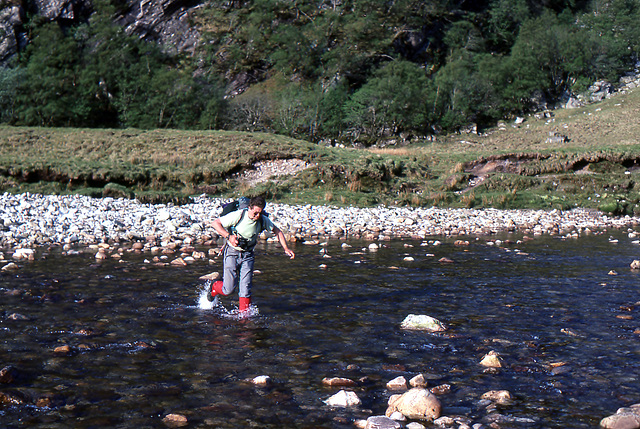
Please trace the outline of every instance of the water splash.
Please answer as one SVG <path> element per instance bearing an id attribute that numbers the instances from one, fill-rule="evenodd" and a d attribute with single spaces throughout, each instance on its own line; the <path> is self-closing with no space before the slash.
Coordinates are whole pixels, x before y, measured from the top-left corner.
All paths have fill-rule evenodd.
<path id="1" fill-rule="evenodd" d="M 209 301 L 207 296 L 211 285 L 211 281 L 207 280 L 201 287 L 198 292 L 199 293 L 197 302 L 198 304 L 198 308 L 205 310 L 211 310 L 216 306 L 214 302 Z"/>
<path id="2" fill-rule="evenodd" d="M 236 307 L 232 309 L 228 310 L 218 301 L 212 302 L 208 300 L 208 292 L 212 281 L 207 280 L 198 290 L 197 307 L 203 310 L 214 310 L 219 317 L 227 319 L 240 320 L 259 316 L 259 311 L 258 307 L 254 305 L 250 305 L 248 309 L 244 311 L 241 311 Z"/>

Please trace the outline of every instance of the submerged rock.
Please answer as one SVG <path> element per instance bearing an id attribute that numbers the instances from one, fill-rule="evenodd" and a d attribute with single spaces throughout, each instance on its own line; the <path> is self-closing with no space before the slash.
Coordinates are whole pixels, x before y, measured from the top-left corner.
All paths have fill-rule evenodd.
<path id="1" fill-rule="evenodd" d="M 398 429 L 402 428 L 402 425 L 396 421 L 386 416 L 372 416 L 367 419 L 364 429 Z"/>
<path id="2" fill-rule="evenodd" d="M 338 377 L 333 377 L 331 378 L 325 377 L 322 381 L 323 384 L 329 386 L 330 386 L 352 387 L 357 385 L 357 383 L 351 379 Z"/>
<path id="3" fill-rule="evenodd" d="M 183 427 L 187 425 L 188 424 L 188 420 L 186 416 L 178 414 L 167 414 L 163 419 L 163 423 L 169 427 L 172 428 Z"/>
<path id="4" fill-rule="evenodd" d="M 506 390 L 493 390 L 484 393 L 481 397 L 481 399 L 486 399 L 499 404 L 510 404 L 512 401 L 512 397 L 510 392 Z"/>
<path id="5" fill-rule="evenodd" d="M 13 383 L 15 379 L 17 376 L 17 371 L 14 367 L 10 366 L 6 366 L 0 370 L 0 383 L 7 384 Z"/>

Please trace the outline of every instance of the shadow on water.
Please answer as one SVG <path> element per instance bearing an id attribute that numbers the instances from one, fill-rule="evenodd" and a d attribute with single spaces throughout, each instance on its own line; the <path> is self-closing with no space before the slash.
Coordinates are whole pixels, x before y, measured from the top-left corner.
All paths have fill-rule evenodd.
<path id="1" fill-rule="evenodd" d="M 488 245 L 486 239 L 472 240 L 469 246 L 453 246 L 453 241 L 434 246 L 415 241 L 390 241 L 375 253 L 368 250 L 366 242 L 351 242 L 352 248 L 342 248 L 337 240 L 326 247 L 296 245 L 297 258 L 290 262 L 274 245 L 263 245 L 257 258 L 254 298 L 259 313 L 249 318 L 233 317 L 219 309 L 200 309 L 198 300 L 203 284 L 197 277 L 221 268 L 200 263 L 181 268 L 144 264 L 145 255 L 127 254 L 123 261 L 96 262 L 90 252 L 64 257 L 55 249 L 33 262 L 21 263 L 20 271 L 0 274 L 0 367 L 14 367 L 15 380 L 0 385 L 0 427 L 158 427 L 167 413 L 185 414 L 191 427 L 351 428 L 355 419 L 384 413 L 390 392 L 385 389 L 386 382 L 398 376 L 427 375 L 431 387 L 449 383 L 451 392 L 439 396 L 446 414 L 465 414 L 474 422 L 487 422 L 489 410 L 478 400 L 486 390 L 507 389 L 515 396 L 512 404 L 498 407 L 499 413 L 533 421 L 511 424 L 530 427 L 592 427 L 619 407 L 640 402 L 637 291 L 639 276 L 628 268 L 640 249 L 623 235 L 615 245 L 602 235 L 566 241 L 548 237 L 500 246 Z M 348 377 L 359 382 L 355 390 L 364 404 L 351 410 L 330 409 L 321 402 L 339 390 L 322 386 L 323 377 Z M 450 327 L 441 335 L 401 330 L 398 325 L 409 314 L 429 314 Z M 491 349 L 501 354 L 505 367 L 488 373 L 478 363 Z M 246 381 L 267 374 L 274 383 L 260 388 Z M 237 295 L 223 298 L 224 309 L 231 311 L 237 306 Z M 455 262 L 438 262 L 444 256 Z"/>

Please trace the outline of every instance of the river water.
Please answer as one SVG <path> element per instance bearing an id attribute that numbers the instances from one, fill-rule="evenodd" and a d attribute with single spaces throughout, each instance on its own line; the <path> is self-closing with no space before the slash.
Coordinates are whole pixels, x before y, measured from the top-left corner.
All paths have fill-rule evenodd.
<path id="1" fill-rule="evenodd" d="M 347 241 L 353 247 L 343 248 L 337 239 L 324 246 L 295 245 L 296 259 L 289 261 L 274 244 L 263 244 L 258 250 L 253 300 L 257 307 L 252 318 L 234 317 L 237 295 L 223 299 L 224 310 L 202 308 L 199 301 L 203 283 L 197 278 L 221 267 L 200 262 L 184 267 L 157 266 L 144 261 L 151 256 L 126 252 L 122 261 L 95 262 L 92 251 L 63 256 L 58 248 L 39 252 L 36 261 L 20 263 L 20 271 L 0 274 L 0 367 L 14 367 L 15 381 L 0 385 L 5 404 L 0 404 L 0 427 L 69 428 L 144 428 L 165 427 L 161 419 L 173 413 L 188 417 L 188 427 L 245 428 L 353 428 L 353 420 L 384 414 L 390 394 L 385 383 L 398 376 L 426 375 L 430 387 L 450 384 L 450 392 L 439 395 L 446 415 L 465 415 L 474 423 L 489 424 L 496 415 L 506 416 L 499 427 L 591 428 L 619 407 L 640 402 L 640 355 L 638 273 L 629 270 L 630 261 L 640 258 L 640 247 L 623 233 L 611 232 L 574 239 L 542 237 L 520 243 L 518 235 L 497 237 L 512 243 L 490 246 L 486 238 L 470 239 L 470 246 L 456 246 L 452 238 L 439 245 L 407 240 L 386 241 L 376 253 L 365 249 L 367 242 Z M 323 386 L 323 377 L 347 377 L 359 382 L 353 389 L 363 402 L 358 408 L 332 409 L 322 402 L 340 389 Z M 408 314 L 426 314 L 443 321 L 450 329 L 440 334 L 400 330 L 400 323 Z M 512 404 L 489 407 L 479 399 L 485 391 L 508 389 L 514 398 Z M 492 349 L 500 354 L 505 367 L 489 372 L 478 363 Z M 261 375 L 271 376 L 272 384 L 262 388 L 246 381 Z M 53 351 L 66 344 L 68 352 Z M 439 262 L 445 256 L 454 263 Z"/>

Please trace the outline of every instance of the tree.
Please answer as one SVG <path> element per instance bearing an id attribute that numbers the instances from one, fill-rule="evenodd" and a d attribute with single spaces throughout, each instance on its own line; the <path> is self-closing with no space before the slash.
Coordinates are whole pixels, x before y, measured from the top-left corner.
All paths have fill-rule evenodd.
<path id="1" fill-rule="evenodd" d="M 78 74 L 80 62 L 80 55 L 74 40 L 65 36 L 58 25 L 50 23 L 40 27 L 35 31 L 33 40 L 27 48 L 22 63 L 25 68 L 25 79 L 18 88 L 16 114 L 20 122 L 27 125 L 50 126 L 76 126 L 82 124 L 89 113 L 89 107 L 86 99 L 79 96 L 79 85 Z"/>
<path id="2" fill-rule="evenodd" d="M 491 38 L 498 51 L 506 53 L 512 46 L 518 34 L 518 31 L 524 21 L 530 18 L 530 12 L 526 0 L 493 0 L 489 10 L 488 29 Z"/>
<path id="3" fill-rule="evenodd" d="M 24 73 L 23 69 L 16 67 L 0 67 L 0 123 L 7 123 L 12 122 L 15 118 L 17 89 L 20 83 L 24 78 Z"/>
<path id="4" fill-rule="evenodd" d="M 374 138 L 396 134 L 402 131 L 411 131 L 424 133 L 430 124 L 427 114 L 427 103 L 429 82 L 424 71 L 411 62 L 399 60 L 388 63 L 380 69 L 357 91 L 353 95 L 345 105 L 345 123 L 358 135 L 363 135 L 370 138 Z"/>
<path id="5" fill-rule="evenodd" d="M 483 123 L 495 117 L 498 108 L 497 95 L 491 81 L 484 75 L 478 72 L 477 59 L 482 57 L 477 57 L 467 54 L 456 60 L 451 61 L 438 72 L 435 78 L 435 82 L 437 89 L 437 98 L 435 105 L 440 117 L 440 123 L 444 129 L 454 131 L 472 123 Z"/>

